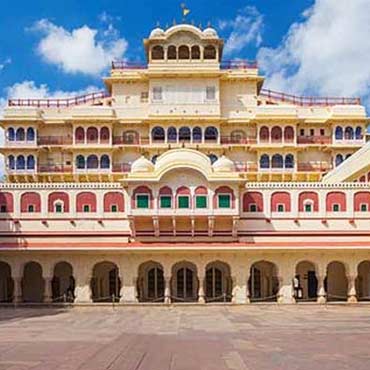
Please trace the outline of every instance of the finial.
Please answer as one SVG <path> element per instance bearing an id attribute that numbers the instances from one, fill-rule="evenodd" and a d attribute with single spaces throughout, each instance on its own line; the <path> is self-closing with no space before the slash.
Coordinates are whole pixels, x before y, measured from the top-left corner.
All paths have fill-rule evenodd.
<path id="1" fill-rule="evenodd" d="M 208 21 L 207 26 L 209 29 L 211 27 L 211 23 L 212 22 Z"/>
<path id="2" fill-rule="evenodd" d="M 202 23 L 199 23 L 199 24 L 198 28 L 201 29 L 202 29 Z"/>

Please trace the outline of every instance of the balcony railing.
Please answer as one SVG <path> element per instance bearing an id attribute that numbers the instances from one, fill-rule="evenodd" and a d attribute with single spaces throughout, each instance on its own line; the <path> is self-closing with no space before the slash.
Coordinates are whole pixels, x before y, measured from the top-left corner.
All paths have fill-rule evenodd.
<path id="1" fill-rule="evenodd" d="M 113 70 L 122 69 L 130 70 L 131 69 L 145 69 L 148 67 L 147 63 L 141 62 L 137 62 L 119 61 L 113 61 L 111 66 Z"/>
<path id="2" fill-rule="evenodd" d="M 112 166 L 112 172 L 115 173 L 126 173 L 131 171 L 131 164 L 127 163 L 114 163 Z"/>
<path id="3" fill-rule="evenodd" d="M 297 171 L 300 172 L 325 172 L 329 171 L 332 167 L 333 166 L 329 163 L 325 162 L 299 162 L 297 166 Z"/>
<path id="4" fill-rule="evenodd" d="M 332 140 L 331 136 L 298 136 L 297 139 L 297 143 L 300 144 L 319 144 L 323 145 L 326 144 L 330 144 Z"/>
<path id="5" fill-rule="evenodd" d="M 93 103 L 99 102 L 103 99 L 109 96 L 108 92 L 103 91 L 97 92 L 75 97 L 59 99 L 8 99 L 8 106 L 29 107 L 48 108 L 71 107 L 81 105 L 88 103 Z"/>
<path id="6" fill-rule="evenodd" d="M 241 60 L 233 60 L 229 61 L 222 61 L 220 64 L 220 68 L 223 69 L 254 69 L 258 68 L 258 66 L 257 61 Z"/>
<path id="7" fill-rule="evenodd" d="M 255 137 L 243 137 L 225 136 L 221 136 L 221 144 L 233 145 L 237 145 L 242 144 L 240 145 L 247 144 L 256 144 L 257 140 L 257 138 Z"/>
<path id="8" fill-rule="evenodd" d="M 113 145 L 145 145 L 149 144 L 149 137 L 138 137 L 140 136 L 134 137 L 130 137 L 114 136 L 113 139 Z"/>
<path id="9" fill-rule="evenodd" d="M 39 136 L 37 139 L 38 146 L 39 145 L 49 145 L 51 146 L 56 145 L 54 146 L 63 145 L 71 145 L 72 143 L 72 137 L 56 136 Z"/>
<path id="10" fill-rule="evenodd" d="M 72 165 L 58 164 L 38 164 L 38 172 L 41 173 L 72 173 Z"/>
<path id="11" fill-rule="evenodd" d="M 260 95 L 268 99 L 269 101 L 274 102 L 276 101 L 290 103 L 295 105 L 304 106 L 323 106 L 346 105 L 361 105 L 361 98 L 337 97 L 313 97 L 297 96 L 280 92 L 265 89 L 261 89 Z"/>
<path id="12" fill-rule="evenodd" d="M 253 162 L 234 162 L 236 172 L 257 172 L 258 170 L 258 164 Z"/>

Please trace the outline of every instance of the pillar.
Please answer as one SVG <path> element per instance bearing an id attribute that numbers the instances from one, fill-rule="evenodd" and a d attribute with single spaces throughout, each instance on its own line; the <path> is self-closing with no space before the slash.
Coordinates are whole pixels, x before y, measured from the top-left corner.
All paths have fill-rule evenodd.
<path id="1" fill-rule="evenodd" d="M 198 298 L 198 303 L 205 303 L 205 296 L 204 287 L 205 279 L 205 275 L 201 274 L 200 273 L 199 277 Z"/>
<path id="2" fill-rule="evenodd" d="M 138 301 L 137 292 L 137 288 L 136 286 L 138 277 L 134 274 L 127 275 L 127 273 L 124 278 L 122 280 L 122 284 L 120 294 L 120 303 L 137 303 Z"/>
<path id="3" fill-rule="evenodd" d="M 348 285 L 348 294 L 347 302 L 350 303 L 357 303 L 357 299 L 356 284 L 355 285 L 356 279 L 356 275 L 349 275 L 348 277 L 347 275 Z"/>
<path id="4" fill-rule="evenodd" d="M 13 277 L 14 286 L 13 295 L 13 303 L 17 304 L 22 302 L 22 277 Z"/>
<path id="5" fill-rule="evenodd" d="M 43 302 L 46 303 L 52 303 L 52 277 L 48 276 L 46 277 L 44 277 L 44 297 Z"/>
<path id="6" fill-rule="evenodd" d="M 324 284 L 325 276 L 323 275 L 318 275 L 317 278 L 318 285 L 317 288 L 317 302 L 321 304 L 325 304 L 326 302 L 326 293 Z"/>
<path id="7" fill-rule="evenodd" d="M 250 303 L 249 296 L 249 291 L 247 281 L 248 283 L 249 276 L 249 272 L 250 268 L 246 268 L 247 272 L 241 271 L 237 272 L 232 278 L 233 285 L 232 292 L 232 303 L 237 304 L 243 304 Z"/>
<path id="8" fill-rule="evenodd" d="M 169 304 L 171 303 L 171 286 L 170 288 L 171 282 L 171 277 L 169 276 L 165 276 L 164 279 L 165 284 L 164 297 L 164 303 Z"/>
<path id="9" fill-rule="evenodd" d="M 279 281 L 279 290 L 277 300 L 278 298 L 278 303 L 285 304 L 290 304 L 295 303 L 293 287 L 292 281 L 294 274 L 295 273 L 288 268 L 284 267 L 282 267 L 280 272 Z"/>
<path id="10" fill-rule="evenodd" d="M 91 277 L 90 274 L 86 273 L 81 273 L 77 270 L 75 273 L 75 289 L 74 293 L 75 297 L 75 303 L 91 303 L 92 301 L 91 281 Z"/>

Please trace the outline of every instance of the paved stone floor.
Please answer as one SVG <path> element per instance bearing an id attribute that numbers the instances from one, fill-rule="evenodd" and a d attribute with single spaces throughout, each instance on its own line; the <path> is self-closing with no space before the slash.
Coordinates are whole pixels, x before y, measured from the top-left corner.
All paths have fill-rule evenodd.
<path id="1" fill-rule="evenodd" d="M 327 370 L 335 369 L 370 370 L 370 306 L 334 306 L 322 307 L 314 305 L 290 306 L 261 305 L 257 306 L 209 306 L 205 307 L 187 306 L 163 307 L 118 307 L 114 309 L 107 307 L 81 307 L 67 310 L 46 308 L 0 309 L 0 370 L 46 369 L 51 370 L 199 370 L 266 370 Z"/>

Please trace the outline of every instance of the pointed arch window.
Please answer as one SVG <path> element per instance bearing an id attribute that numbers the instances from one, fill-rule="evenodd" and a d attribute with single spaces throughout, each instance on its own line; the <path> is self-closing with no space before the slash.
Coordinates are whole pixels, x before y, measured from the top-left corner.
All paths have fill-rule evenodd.
<path id="1" fill-rule="evenodd" d="M 14 141 L 15 139 L 15 132 L 14 128 L 11 127 L 7 129 L 7 137 L 8 141 Z"/>
<path id="2" fill-rule="evenodd" d="M 177 141 L 177 129 L 174 127 L 169 127 L 167 131 L 167 139 L 168 143 L 176 143 Z"/>
<path id="3" fill-rule="evenodd" d="M 105 169 L 109 169 L 110 167 L 110 158 L 107 154 L 101 156 L 100 164 L 100 168 Z"/>
<path id="4" fill-rule="evenodd" d="M 29 155 L 27 158 L 27 169 L 30 170 L 35 168 L 35 160 L 33 155 Z"/>
<path id="5" fill-rule="evenodd" d="M 16 141 L 24 141 L 25 139 L 25 132 L 24 128 L 21 127 L 17 129 L 16 134 Z"/>
<path id="6" fill-rule="evenodd" d="M 17 157 L 17 161 L 16 166 L 17 170 L 24 170 L 25 168 L 25 159 L 23 155 L 21 155 Z"/>
<path id="7" fill-rule="evenodd" d="M 268 169 L 270 166 L 270 160 L 268 155 L 267 154 L 263 154 L 260 158 L 260 168 L 263 169 Z"/>
<path id="8" fill-rule="evenodd" d="M 77 169 L 84 169 L 85 167 L 85 160 L 84 156 L 80 155 L 79 154 L 76 158 L 76 165 Z"/>
<path id="9" fill-rule="evenodd" d="M 35 132 L 34 128 L 30 127 L 27 129 L 27 133 L 26 135 L 27 141 L 34 141 L 35 139 Z"/>
<path id="10" fill-rule="evenodd" d="M 335 139 L 338 140 L 343 140 L 343 128 L 339 126 L 337 126 L 335 130 Z"/>

